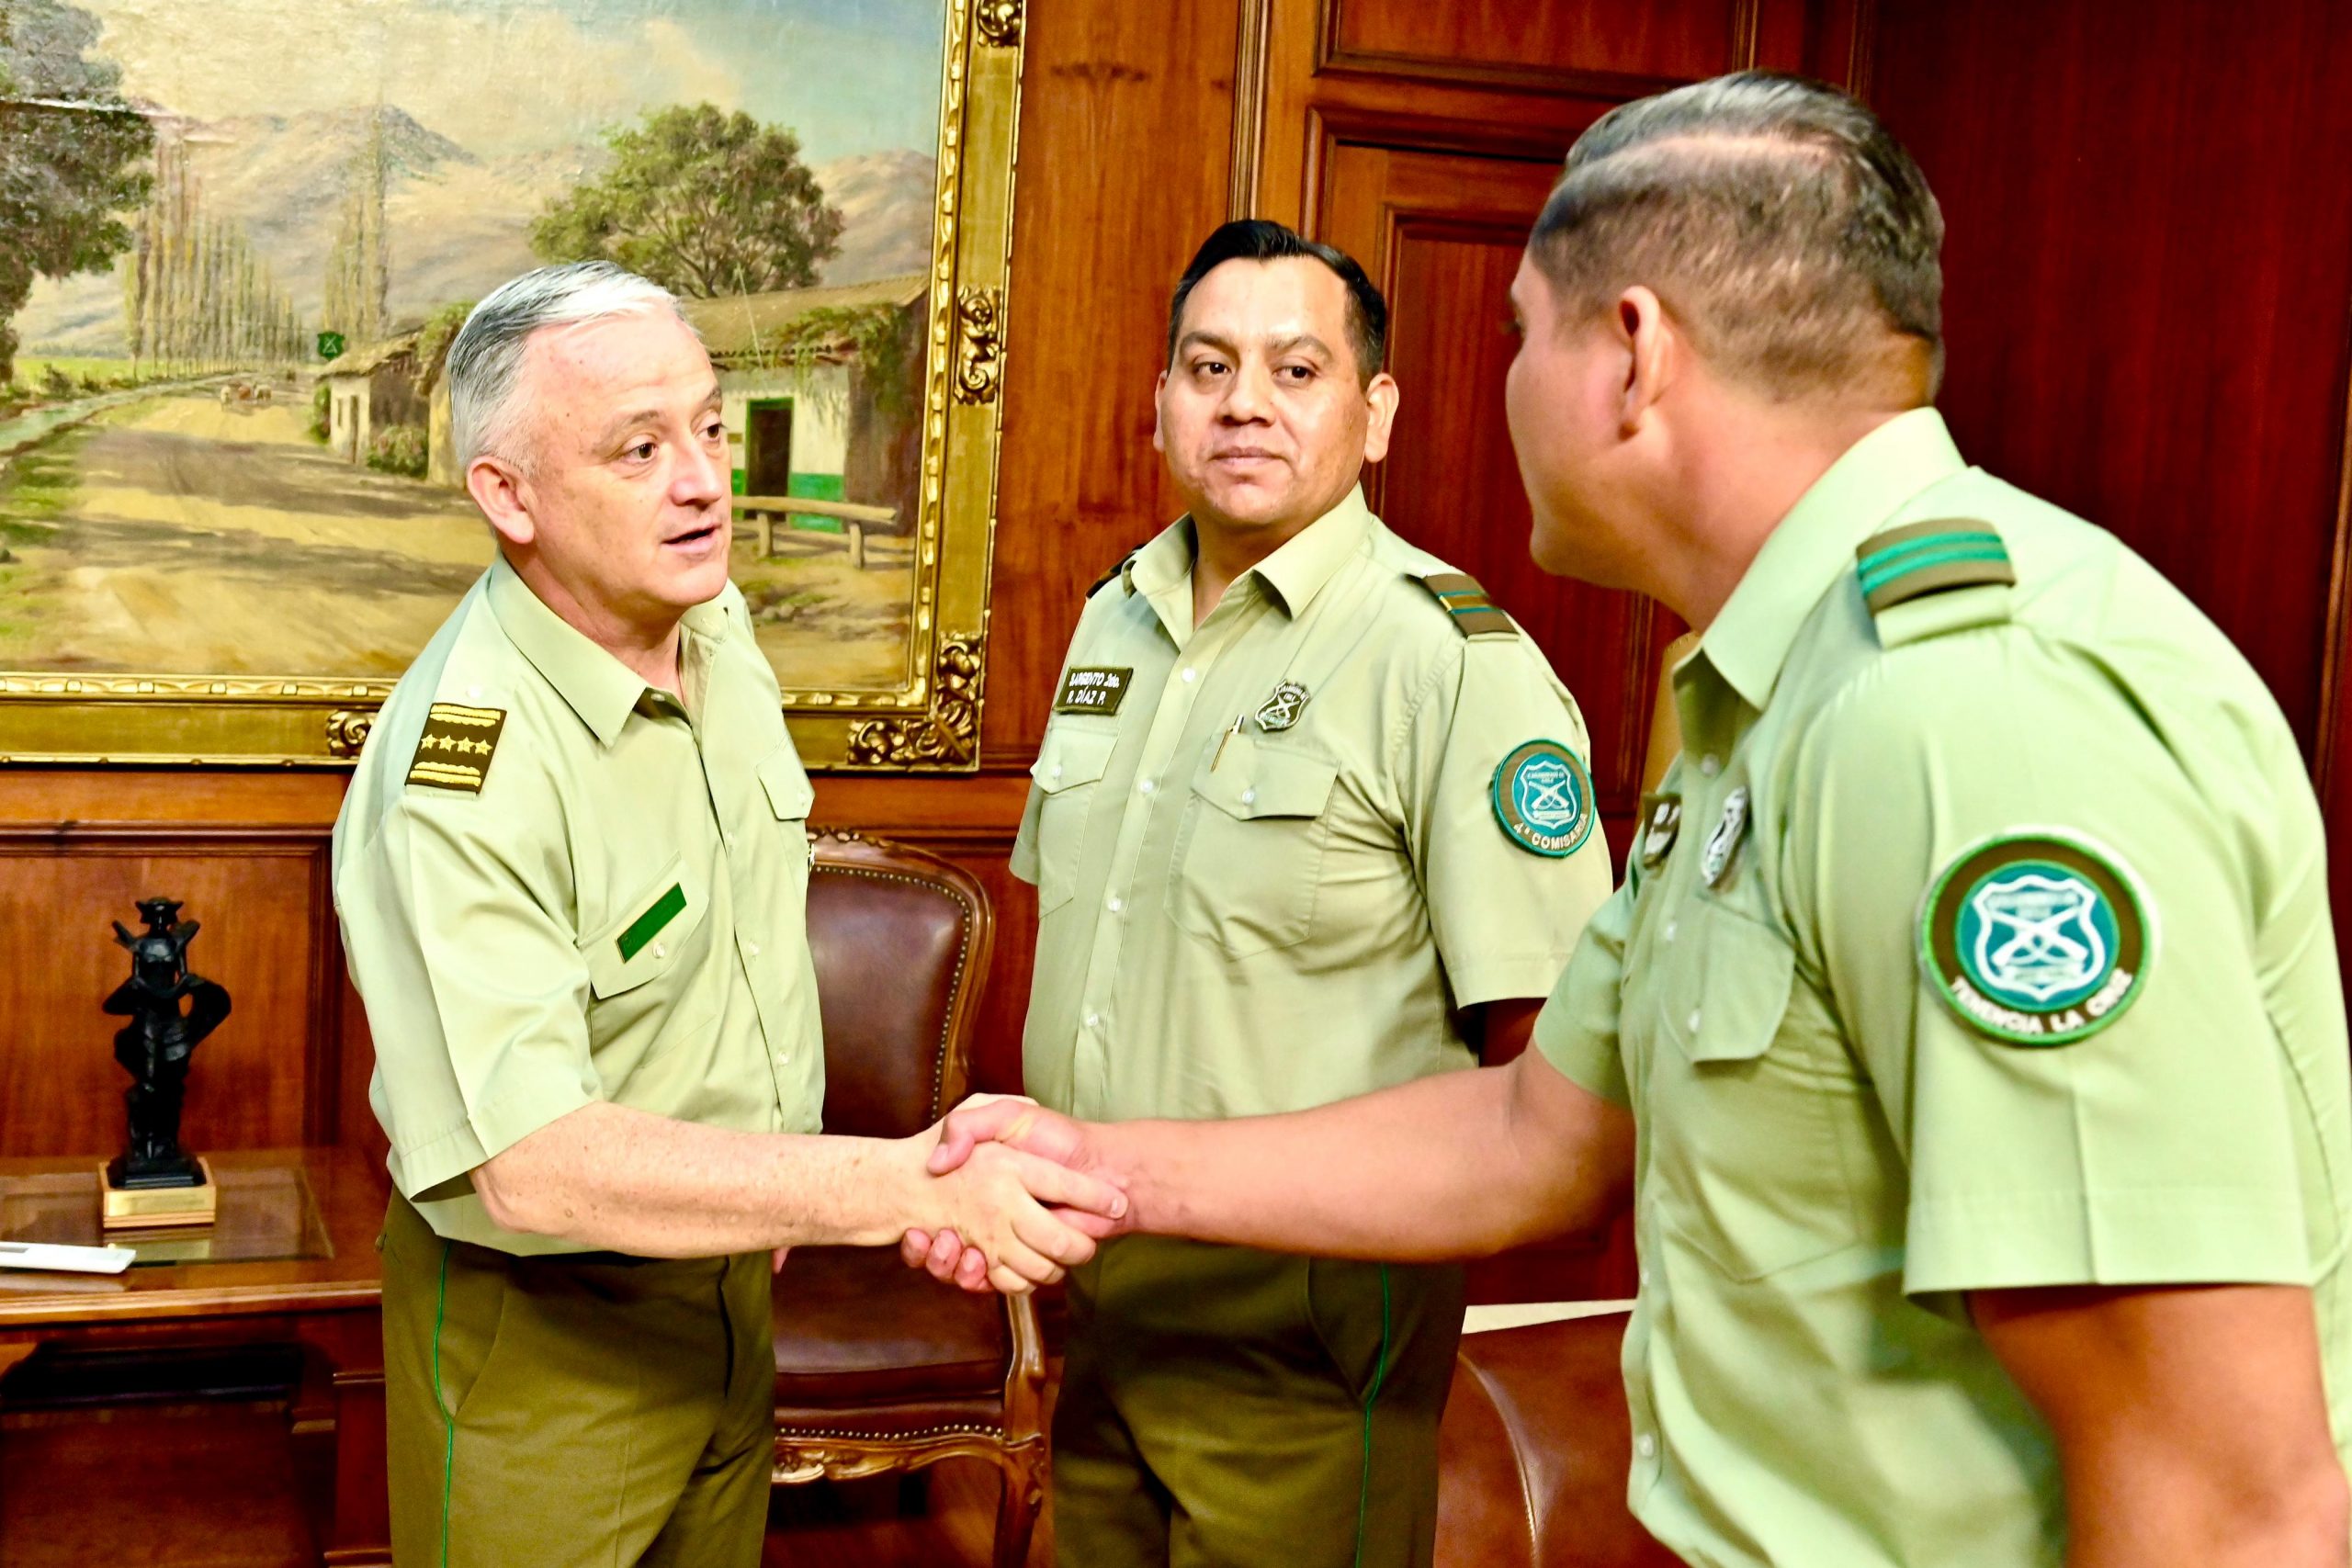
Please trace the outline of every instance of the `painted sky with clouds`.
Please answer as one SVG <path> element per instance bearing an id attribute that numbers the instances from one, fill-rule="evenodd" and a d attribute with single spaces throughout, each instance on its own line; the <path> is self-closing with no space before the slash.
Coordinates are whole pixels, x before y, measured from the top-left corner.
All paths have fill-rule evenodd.
<path id="1" fill-rule="evenodd" d="M 931 150 L 936 137 L 945 0 L 72 0 L 103 24 L 96 51 L 121 65 L 126 94 L 203 119 L 393 105 L 480 156 L 497 157 L 571 145 L 662 104 L 707 101 L 796 130 L 811 164 L 886 149 Z"/>

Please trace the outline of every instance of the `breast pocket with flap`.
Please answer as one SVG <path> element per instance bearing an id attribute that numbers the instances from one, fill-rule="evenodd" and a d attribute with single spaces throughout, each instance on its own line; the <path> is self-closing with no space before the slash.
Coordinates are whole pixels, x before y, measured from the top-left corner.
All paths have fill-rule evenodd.
<path id="1" fill-rule="evenodd" d="M 1842 1249 L 1859 1238 L 1856 1201 L 1842 1150 L 1840 1122 L 1864 1091 L 1825 1016 L 1792 1005 L 1796 964 L 1791 942 L 1776 926 L 1703 893 L 1694 893 L 1670 912 L 1676 936 L 1670 947 L 1650 949 L 1657 972 L 1647 1116 L 1652 1149 L 1647 1179 L 1665 1223 L 1725 1275 L 1747 1282 Z"/>
<path id="2" fill-rule="evenodd" d="M 1075 891 L 1089 816 L 1118 738 L 1116 728 L 1097 718 L 1083 720 L 1060 720 L 1049 726 L 1030 774 L 1040 799 L 1035 842 L 1038 862 L 1039 912 L 1042 917 L 1069 902 Z"/>
<path id="3" fill-rule="evenodd" d="M 707 972 L 708 894 L 701 869 L 686 855 L 673 853 L 656 874 L 618 903 L 617 913 L 577 942 L 588 968 L 591 997 L 586 1017 L 598 1074 L 610 1086 L 714 1021 L 717 1006 L 701 983 Z"/>
<path id="4" fill-rule="evenodd" d="M 1178 926 L 1234 959 L 1296 945 L 1313 931 L 1323 862 L 1333 834 L 1328 810 L 1340 769 L 1336 761 L 1305 750 L 1240 735 L 1207 750 L 1192 782 L 1193 793 L 1174 851 L 1176 868 L 1167 889 L 1167 911 Z"/>
<path id="5" fill-rule="evenodd" d="M 793 750 L 786 745 L 761 763 L 756 771 L 765 797 L 769 803 L 780 838 L 786 872 L 795 890 L 795 905 L 805 907 L 806 888 L 815 850 L 808 829 L 808 819 L 813 807 L 813 788 Z"/>

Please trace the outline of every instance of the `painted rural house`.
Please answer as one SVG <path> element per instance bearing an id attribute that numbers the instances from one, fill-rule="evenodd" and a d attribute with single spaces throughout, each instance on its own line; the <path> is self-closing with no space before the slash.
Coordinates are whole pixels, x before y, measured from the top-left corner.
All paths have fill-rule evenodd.
<path id="1" fill-rule="evenodd" d="M 427 409 L 417 384 L 415 355 L 418 333 L 413 332 L 350 348 L 320 369 L 320 380 L 329 388 L 328 443 L 334 451 L 354 462 L 366 462 L 374 434 L 392 425 L 423 425 Z"/>
<path id="2" fill-rule="evenodd" d="M 922 364 L 928 279 L 917 274 L 857 284 L 684 301 L 685 310 L 718 369 L 732 468 L 740 514 L 774 512 L 790 527 L 838 533 L 854 521 L 876 533 L 905 534 L 914 528 L 921 480 L 921 409 L 905 367 Z M 808 509 L 756 504 L 787 500 L 815 503 Z"/>

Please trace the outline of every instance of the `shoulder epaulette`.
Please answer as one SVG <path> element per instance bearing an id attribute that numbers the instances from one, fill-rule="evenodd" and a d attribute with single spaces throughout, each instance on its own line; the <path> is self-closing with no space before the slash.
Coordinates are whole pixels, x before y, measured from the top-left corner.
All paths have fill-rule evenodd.
<path id="1" fill-rule="evenodd" d="M 2005 544 L 1990 525 L 1976 520 L 1953 518 L 1907 524 L 1876 534 L 1858 547 L 1858 576 L 1867 606 L 1874 615 L 1909 601 L 1959 588 L 2015 584 L 2016 577 Z"/>
<path id="2" fill-rule="evenodd" d="M 1458 631 L 1467 638 L 1492 635 L 1516 638 L 1520 634 L 1514 622 L 1496 605 L 1479 584 L 1468 575 L 1452 571 L 1413 574 L 1450 615 Z"/>
<path id="3" fill-rule="evenodd" d="M 503 728 L 505 710 L 437 702 L 432 705 L 405 780 L 409 784 L 477 794 L 481 793 Z"/>
<path id="4" fill-rule="evenodd" d="M 1134 558 L 1132 551 L 1129 556 L 1123 558 L 1107 571 L 1092 582 L 1087 590 L 1085 596 L 1088 600 L 1105 586 L 1121 576 Z"/>
<path id="5" fill-rule="evenodd" d="M 1883 647 L 1890 648 L 1970 627 L 2007 620 L 2016 572 L 2001 536 L 1988 523 L 1970 518 L 1943 518 L 1904 525 L 1874 535 L 1857 547 L 1857 579 Z"/>

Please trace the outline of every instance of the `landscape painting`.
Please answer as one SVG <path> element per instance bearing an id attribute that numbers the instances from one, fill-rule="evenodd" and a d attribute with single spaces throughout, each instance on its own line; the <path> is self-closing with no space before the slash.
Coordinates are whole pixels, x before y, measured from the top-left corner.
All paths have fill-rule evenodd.
<path id="1" fill-rule="evenodd" d="M 470 304 L 507 276 L 544 263 L 610 257 L 677 292 L 719 367 L 737 498 L 734 570 L 782 684 L 842 703 L 923 683 L 925 408 L 933 372 L 934 248 L 941 228 L 942 86 L 954 0 L 0 0 L 0 671 L 52 677 L 279 678 L 376 692 L 399 675 L 491 557 L 492 537 L 464 493 L 448 439 L 446 350 Z"/>

